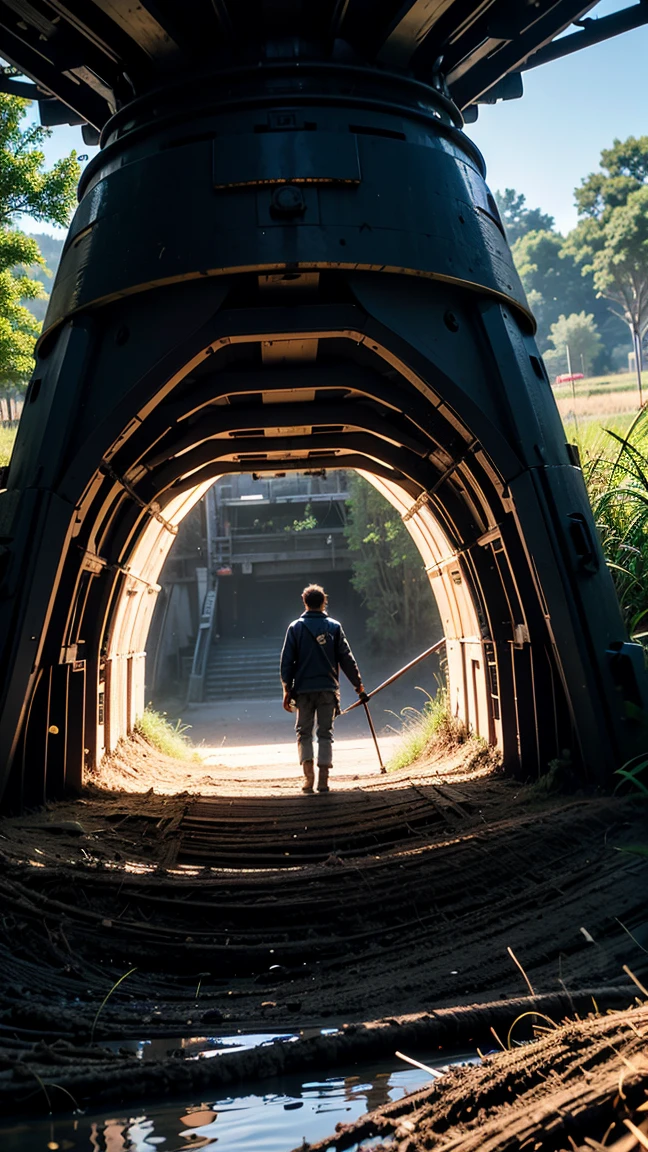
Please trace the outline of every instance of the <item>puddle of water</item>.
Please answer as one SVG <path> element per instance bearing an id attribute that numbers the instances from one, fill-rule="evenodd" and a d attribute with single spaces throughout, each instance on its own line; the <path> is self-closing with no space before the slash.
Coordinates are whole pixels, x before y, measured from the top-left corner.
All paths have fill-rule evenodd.
<path id="1" fill-rule="evenodd" d="M 269 1078 L 262 1083 L 263 1094 L 245 1094 L 235 1097 L 216 1094 L 197 1101 L 121 1107 L 102 1113 L 89 1113 L 37 1121 L 19 1121 L 0 1126 L 0 1146 L 3 1152 L 125 1152 L 186 1152 L 218 1145 L 218 1152 L 289 1152 L 306 1141 L 313 1142 L 332 1134 L 337 1123 L 348 1123 L 371 1110 L 430 1084 L 432 1078 L 423 1071 L 391 1062 L 347 1066 L 336 1076 L 318 1080 L 314 1074 L 304 1081 L 299 1076 Z M 447 1066 L 448 1057 L 442 1062 L 437 1051 L 432 1058 L 422 1061 L 438 1068 Z M 452 1063 L 478 1062 L 472 1053 L 463 1057 L 453 1055 Z M 249 1040 L 253 1038 L 233 1037 L 229 1040 Z"/>
<path id="2" fill-rule="evenodd" d="M 184 1059 L 210 1058 L 227 1052 L 247 1050 L 276 1042 L 291 1043 L 301 1039 L 336 1034 L 339 1030 L 335 1028 L 310 1028 L 292 1032 L 253 1033 L 242 1033 L 213 1037 L 168 1037 L 153 1039 L 103 1042 L 103 1046 L 113 1051 L 129 1051 L 144 1062 L 165 1059 L 173 1054 L 182 1052 Z"/>

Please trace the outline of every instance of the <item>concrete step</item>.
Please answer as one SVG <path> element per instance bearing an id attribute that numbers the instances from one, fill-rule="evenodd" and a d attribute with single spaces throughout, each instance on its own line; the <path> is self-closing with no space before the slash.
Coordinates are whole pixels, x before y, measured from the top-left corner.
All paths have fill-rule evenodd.
<path id="1" fill-rule="evenodd" d="M 277 686 L 280 684 L 279 676 L 275 674 L 264 676 L 255 675 L 251 672 L 225 677 L 214 676 L 205 678 L 205 685 L 209 688 L 215 688 L 232 684 L 238 686 L 245 684 L 256 685 L 265 684 L 263 685 L 271 684 Z"/>
<path id="2" fill-rule="evenodd" d="M 216 641 L 211 650 L 205 678 L 205 700 L 210 701 L 230 699 L 246 695 L 261 699 L 272 699 L 280 696 L 279 666 L 282 638 L 258 640 L 234 640 Z"/>

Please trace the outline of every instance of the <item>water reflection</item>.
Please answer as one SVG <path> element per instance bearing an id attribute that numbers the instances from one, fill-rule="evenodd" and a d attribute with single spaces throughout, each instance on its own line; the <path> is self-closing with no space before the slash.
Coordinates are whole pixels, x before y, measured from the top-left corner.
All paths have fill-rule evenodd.
<path id="1" fill-rule="evenodd" d="M 340 1076 L 305 1082 L 295 1076 L 263 1081 L 263 1094 L 218 1097 L 202 1102 L 164 1104 L 120 1110 L 109 1115 L 87 1115 L 43 1121 L 17 1123 L 0 1128 L 0 1146 L 3 1152 L 56 1152 L 151 1152 L 158 1147 L 164 1152 L 189 1152 L 218 1144 L 220 1152 L 231 1149 L 241 1152 L 289 1152 L 306 1141 L 313 1142 L 331 1134 L 338 1122 L 347 1123 L 376 1108 L 431 1083 L 430 1075 L 411 1067 L 395 1069 L 392 1063 L 373 1064 L 368 1071 L 366 1066 L 346 1068 Z"/>
<path id="2" fill-rule="evenodd" d="M 105 1042 L 103 1046 L 116 1051 L 130 1052 L 143 1061 L 154 1061 L 166 1059 L 177 1054 L 185 1059 L 214 1057 L 228 1051 L 250 1049 L 279 1041 L 289 1043 L 302 1039 L 334 1033 L 337 1029 L 322 1029 L 310 1028 L 292 1032 L 251 1034 L 247 1033 L 216 1037 L 212 1036 L 185 1037 L 171 1038 L 167 1037 L 142 1040 L 133 1040 L 114 1042 Z"/>

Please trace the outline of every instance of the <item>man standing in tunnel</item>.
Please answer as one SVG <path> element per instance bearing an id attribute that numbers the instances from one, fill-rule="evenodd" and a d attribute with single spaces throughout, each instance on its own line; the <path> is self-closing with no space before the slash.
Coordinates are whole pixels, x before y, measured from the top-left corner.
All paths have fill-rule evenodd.
<path id="1" fill-rule="evenodd" d="M 301 593 L 305 611 L 288 627 L 281 655 L 280 671 L 283 690 L 283 707 L 287 712 L 296 707 L 296 723 L 299 757 L 304 776 L 303 792 L 312 794 L 315 784 L 313 741 L 313 726 L 317 716 L 318 762 L 318 777 L 317 790 L 321 793 L 329 791 L 328 781 L 332 760 L 333 728 L 335 716 L 339 713 L 339 670 L 340 666 L 362 700 L 365 693 L 359 669 L 340 623 L 327 615 L 327 597 L 321 585 L 311 584 Z"/>

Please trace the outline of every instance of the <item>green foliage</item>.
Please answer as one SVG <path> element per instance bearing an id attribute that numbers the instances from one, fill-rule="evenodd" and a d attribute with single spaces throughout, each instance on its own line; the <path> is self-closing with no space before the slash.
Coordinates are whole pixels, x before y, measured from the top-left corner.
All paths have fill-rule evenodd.
<path id="1" fill-rule="evenodd" d="M 373 486 L 354 472 L 349 477 L 349 518 L 344 532 L 352 558 L 352 584 L 363 597 L 368 610 L 367 631 L 375 651 L 384 651 L 398 645 L 400 650 L 414 641 L 422 641 L 439 631 L 438 613 L 420 555 L 399 514 Z"/>
<path id="2" fill-rule="evenodd" d="M 538 325 L 538 344 L 543 355 L 551 346 L 550 330 L 552 325 L 557 322 L 560 316 L 585 312 L 593 315 L 597 323 L 605 322 L 607 309 L 605 305 L 597 301 L 591 274 L 584 276 L 574 256 L 565 250 L 565 240 L 558 232 L 545 230 L 529 232 L 516 241 L 512 248 L 514 261 Z M 617 340 L 624 335 L 622 329 L 617 335 Z"/>
<path id="3" fill-rule="evenodd" d="M 18 231 L 14 223 L 24 213 L 37 220 L 63 226 L 67 224 L 75 199 L 75 189 L 80 173 L 75 153 L 55 163 L 51 170 L 44 170 L 45 159 L 41 144 L 50 134 L 49 130 L 36 126 L 20 127 L 28 105 L 26 101 L 0 93 L 0 384 L 20 385 L 26 381 L 33 368 L 33 348 L 41 325 L 27 305 L 46 296 L 42 283 L 26 271 L 33 268 L 44 270 L 46 266 L 35 240 Z"/>
<path id="4" fill-rule="evenodd" d="M 648 136 L 630 137 L 623 141 L 615 138 L 612 148 L 602 150 L 600 165 L 602 171 L 591 174 L 582 181 L 580 187 L 575 190 L 575 202 L 580 216 L 600 221 L 608 217 L 616 208 L 625 204 L 630 194 L 648 182 Z"/>
<path id="5" fill-rule="evenodd" d="M 147 706 L 144 713 L 136 722 L 135 731 L 164 754 L 177 759 L 199 761 L 199 757 L 186 733 L 191 726 L 183 723 L 179 720 L 173 725 L 166 717 L 166 713 L 160 713 Z"/>
<path id="6" fill-rule="evenodd" d="M 648 509 L 648 410 L 641 410 L 625 435 L 609 430 L 596 445 L 582 446 L 583 470 L 594 515 L 607 563 L 611 570 L 629 632 L 637 638 L 648 636 Z"/>
<path id="7" fill-rule="evenodd" d="M 607 300 L 612 311 L 627 324 L 637 344 L 648 330 L 648 136 L 637 138 L 631 137 L 624 141 L 615 140 L 612 148 L 601 152 L 601 171 L 588 176 L 576 191 L 576 201 L 582 220 L 568 238 L 567 249 L 582 266 L 584 276 L 592 275 L 595 290 Z"/>
<path id="8" fill-rule="evenodd" d="M 572 371 L 589 373 L 601 347 L 601 339 L 592 315 L 581 312 L 567 316 L 561 315 L 551 327 L 549 338 L 553 348 L 553 355 L 545 353 L 545 361 L 550 372 L 555 371 L 559 373 L 567 370 L 567 348 L 569 348 Z"/>
<path id="9" fill-rule="evenodd" d="M 538 209 L 530 209 L 526 207 L 526 197 L 522 194 L 518 194 L 514 189 L 506 188 L 504 192 L 496 191 L 495 197 L 510 245 L 512 245 L 527 233 L 535 231 L 551 231 L 554 226 L 554 218 Z"/>
<path id="10" fill-rule="evenodd" d="M 20 128 L 29 102 L 13 96 L 0 93 L 0 226 L 8 227 L 20 214 L 27 214 L 37 221 L 66 227 L 75 202 L 75 190 L 81 173 L 75 150 L 69 156 L 57 161 L 49 171 L 44 171 L 45 157 L 41 147 L 51 134 L 51 130 L 35 125 Z"/>
<path id="11" fill-rule="evenodd" d="M 648 326 L 648 186 L 631 193 L 625 204 L 615 209 L 610 215 L 603 228 L 602 244 L 593 256 L 591 264 L 596 289 L 612 303 L 614 312 L 618 315 L 642 338 Z"/>
<path id="12" fill-rule="evenodd" d="M 33 347 L 41 326 L 23 301 L 46 296 L 42 284 L 26 275 L 22 268 L 31 265 L 43 265 L 36 241 L 16 230 L 8 227 L 0 227 L 0 382 L 18 384 L 24 382 L 33 368 Z"/>
<path id="13" fill-rule="evenodd" d="M 432 696 L 422 688 L 418 688 L 427 698 L 422 708 L 406 707 L 400 711 L 400 733 L 403 740 L 387 764 L 387 770 L 392 771 L 409 766 L 436 743 L 451 744 L 463 744 L 468 738 L 468 731 L 464 725 L 451 716 L 446 684 L 439 681 L 439 687 L 436 694 Z"/>
<path id="14" fill-rule="evenodd" d="M 300 532 L 316 528 L 318 523 L 316 516 L 313 513 L 311 504 L 307 503 L 304 509 L 304 516 L 300 519 L 294 519 L 291 524 L 284 526 L 284 531 L 289 532 Z"/>
<path id="15" fill-rule="evenodd" d="M 646 776 L 648 768 L 648 758 L 644 753 L 629 761 L 614 773 L 621 778 L 614 791 L 616 791 L 625 784 L 630 786 L 631 790 L 645 798 L 648 798 L 648 786 L 641 777 Z M 648 849 L 646 849 L 646 854 L 648 854 Z"/>

